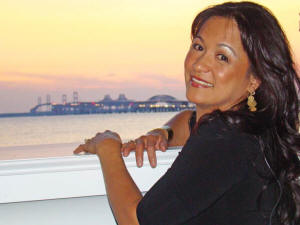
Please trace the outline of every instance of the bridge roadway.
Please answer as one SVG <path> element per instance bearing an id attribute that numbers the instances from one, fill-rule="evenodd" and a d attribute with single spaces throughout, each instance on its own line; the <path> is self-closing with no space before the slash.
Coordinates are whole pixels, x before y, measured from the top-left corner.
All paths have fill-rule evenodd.
<path id="1" fill-rule="evenodd" d="M 85 114 L 108 113 L 118 113 L 141 112 L 162 112 L 179 111 L 187 109 L 193 109 L 195 106 L 187 101 L 163 101 L 165 102 L 157 101 L 133 101 L 129 100 L 123 101 L 119 101 L 114 101 L 87 102 L 70 103 L 62 104 L 49 103 L 40 104 L 31 109 L 30 113 L 34 115 L 43 114 L 55 115 L 76 114 Z M 46 108 L 48 110 L 42 110 L 42 108 Z"/>

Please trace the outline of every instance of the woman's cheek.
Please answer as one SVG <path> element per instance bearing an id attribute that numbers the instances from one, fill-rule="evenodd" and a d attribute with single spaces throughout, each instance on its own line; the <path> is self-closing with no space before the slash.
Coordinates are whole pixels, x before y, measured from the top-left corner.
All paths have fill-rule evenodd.
<path id="1" fill-rule="evenodd" d="M 185 68 L 190 67 L 190 66 L 192 59 L 192 54 L 191 50 L 189 50 L 186 56 L 184 63 Z"/>

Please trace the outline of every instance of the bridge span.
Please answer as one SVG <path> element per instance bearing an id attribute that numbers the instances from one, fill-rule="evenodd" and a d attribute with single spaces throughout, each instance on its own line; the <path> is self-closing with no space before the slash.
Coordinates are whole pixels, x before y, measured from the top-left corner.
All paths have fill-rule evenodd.
<path id="1" fill-rule="evenodd" d="M 107 94 L 102 100 L 95 102 L 71 102 L 67 103 L 65 102 L 61 104 L 51 103 L 38 104 L 30 110 L 30 113 L 34 115 L 44 114 L 49 115 L 56 115 L 79 114 L 85 114 L 108 113 L 119 113 L 142 112 L 162 112 L 179 111 L 187 109 L 194 109 L 194 104 L 188 102 L 183 100 L 178 100 L 172 96 L 168 95 L 157 95 L 150 98 L 148 100 L 142 101 L 129 100 L 121 93 L 118 98 L 119 99 L 114 100 Z"/>

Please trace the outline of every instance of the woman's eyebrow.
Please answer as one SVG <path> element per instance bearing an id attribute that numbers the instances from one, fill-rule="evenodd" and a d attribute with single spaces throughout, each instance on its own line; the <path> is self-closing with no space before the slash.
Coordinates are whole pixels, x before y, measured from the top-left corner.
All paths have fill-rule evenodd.
<path id="1" fill-rule="evenodd" d="M 236 58 L 237 56 L 237 55 L 233 48 L 226 44 L 222 43 L 218 44 L 219 47 L 223 47 L 227 48 L 233 53 Z"/>
<path id="2" fill-rule="evenodd" d="M 204 39 L 199 35 L 198 35 L 194 37 L 200 39 L 200 41 L 204 42 Z"/>

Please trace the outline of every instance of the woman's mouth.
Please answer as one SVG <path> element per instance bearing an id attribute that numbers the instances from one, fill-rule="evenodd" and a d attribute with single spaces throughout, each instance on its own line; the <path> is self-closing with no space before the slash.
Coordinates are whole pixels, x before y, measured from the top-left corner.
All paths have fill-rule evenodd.
<path id="1" fill-rule="evenodd" d="M 191 76 L 191 78 L 190 82 L 191 86 L 198 88 L 202 87 L 204 88 L 208 88 L 213 87 L 213 84 L 209 83 L 208 82 L 194 76 Z"/>

